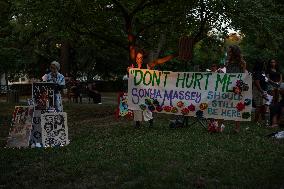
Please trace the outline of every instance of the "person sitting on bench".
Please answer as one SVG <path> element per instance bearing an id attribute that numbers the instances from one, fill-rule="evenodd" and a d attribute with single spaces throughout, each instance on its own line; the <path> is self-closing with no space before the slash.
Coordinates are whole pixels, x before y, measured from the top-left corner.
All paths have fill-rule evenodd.
<path id="1" fill-rule="evenodd" d="M 96 90 L 96 86 L 95 82 L 88 84 L 88 90 L 89 102 L 90 104 L 90 100 L 91 98 L 93 99 L 93 103 L 100 104 L 101 104 L 101 95 L 97 89 Z"/>

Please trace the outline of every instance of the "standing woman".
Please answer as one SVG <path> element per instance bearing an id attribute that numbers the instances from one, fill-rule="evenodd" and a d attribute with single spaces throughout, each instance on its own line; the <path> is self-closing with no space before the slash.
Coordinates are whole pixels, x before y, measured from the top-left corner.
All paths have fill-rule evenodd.
<path id="1" fill-rule="evenodd" d="M 275 59 L 271 59 L 268 63 L 267 67 L 266 74 L 269 80 L 269 84 L 270 82 L 268 93 L 273 96 L 273 104 L 275 104 L 279 102 L 279 87 L 282 82 L 282 75 L 279 69 L 279 65 L 276 61 Z"/>
<path id="2" fill-rule="evenodd" d="M 58 62 L 54 61 L 50 63 L 50 73 L 46 74 L 44 78 L 43 76 L 43 81 L 54 83 L 56 84 L 55 87 L 54 94 L 55 108 L 56 112 L 61 112 L 63 111 L 62 100 L 61 96 L 60 91 L 62 91 L 65 86 L 65 79 L 63 75 L 59 73 L 60 68 L 60 64 Z"/>
<path id="3" fill-rule="evenodd" d="M 261 120 L 263 112 L 264 109 L 265 113 L 265 117 L 267 126 L 269 125 L 269 116 L 267 113 L 269 109 L 269 106 L 265 104 L 266 102 L 265 100 L 267 92 L 268 85 L 266 81 L 265 70 L 265 62 L 261 60 L 257 60 L 254 65 L 253 72 L 253 91 L 252 91 L 254 103 L 255 103 L 255 118 L 254 120 L 257 125 L 261 125 Z"/>
<path id="4" fill-rule="evenodd" d="M 246 63 L 243 58 L 240 48 L 236 45 L 231 45 L 230 47 L 229 45 L 227 52 L 228 56 L 226 62 L 226 73 L 244 73 L 247 71 L 246 68 Z M 241 132 L 240 131 L 240 121 L 236 121 L 235 123 L 235 127 L 234 131 L 237 133 Z"/>
<path id="5" fill-rule="evenodd" d="M 133 110 L 135 125 L 138 129 L 141 125 L 140 126 L 141 121 L 148 121 L 150 127 L 153 127 L 153 116 L 151 111 L 147 109 L 143 111 L 139 110 Z M 149 64 L 145 65 L 144 60 L 144 51 L 140 51 L 142 50 L 136 52 L 136 57 L 135 61 L 138 69 L 149 69 Z"/>

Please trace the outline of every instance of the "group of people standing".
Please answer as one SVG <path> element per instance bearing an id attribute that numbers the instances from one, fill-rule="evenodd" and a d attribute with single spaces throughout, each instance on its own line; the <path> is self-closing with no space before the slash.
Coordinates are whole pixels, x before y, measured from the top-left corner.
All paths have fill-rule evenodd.
<path id="1" fill-rule="evenodd" d="M 227 52 L 228 56 L 226 63 L 226 72 L 229 73 L 243 73 L 247 72 L 246 66 L 246 62 L 244 60 L 239 47 L 234 45 L 229 47 Z M 149 121 L 149 125 L 153 127 L 153 118 L 152 114 L 153 113 L 148 110 L 141 112 L 143 111 L 136 111 L 135 109 L 134 114 L 134 120 L 136 124 L 135 125 L 136 127 L 140 127 L 140 123 L 142 120 Z M 143 69 L 149 68 L 148 65 L 143 64 L 143 53 L 139 51 L 138 51 L 136 55 L 136 60 L 137 68 L 141 69 L 145 68 Z M 237 120 L 234 131 L 238 133 L 240 130 L 240 122 L 238 121 Z M 212 68 L 217 70 L 217 66 L 212 66 Z"/>
<path id="2" fill-rule="evenodd" d="M 284 86 L 282 83 L 282 74 L 280 69 L 279 64 L 275 59 L 272 59 L 267 62 L 258 58 L 254 64 L 252 71 L 253 83 L 253 105 L 255 108 L 255 114 L 254 121 L 259 125 L 264 125 L 270 128 L 278 127 L 281 118 L 284 114 Z M 225 73 L 248 73 L 247 67 L 242 55 L 239 46 L 233 45 L 228 47 Z M 211 68 L 211 72 L 223 72 L 224 69 L 218 69 L 218 66 L 214 64 Z M 236 122 L 235 132 L 240 132 L 240 122 Z"/>
<path id="3" fill-rule="evenodd" d="M 282 75 L 280 71 L 279 65 L 275 59 L 271 59 L 267 64 L 265 61 L 258 60 L 255 62 L 254 67 L 252 71 L 253 81 L 253 103 L 255 107 L 255 121 L 259 124 L 261 124 L 261 119 L 268 120 L 268 126 L 266 122 L 266 126 L 273 127 L 277 127 L 282 110 L 284 102 L 284 86 L 281 85 L 282 81 Z M 221 69 L 216 65 L 212 65 L 211 70 L 213 72 L 240 73 L 248 73 L 247 65 L 244 59 L 240 49 L 237 45 L 230 45 L 227 50 L 227 57 L 225 67 Z M 149 125 L 153 127 L 153 117 L 151 111 L 134 111 L 134 119 L 136 127 L 140 127 L 140 123 L 142 120 L 149 121 Z M 143 52 L 138 51 L 136 55 L 136 68 L 144 69 L 149 68 L 143 61 Z M 240 122 L 236 120 L 234 130 L 236 133 L 240 132 Z M 279 100 L 279 96 L 282 96 L 280 103 Z M 271 103 L 270 102 L 271 99 L 273 99 Z"/>
<path id="4" fill-rule="evenodd" d="M 282 81 L 282 75 L 281 71 L 279 67 L 279 63 L 274 59 L 272 59 L 267 62 L 258 58 L 254 64 L 252 72 L 253 80 L 253 104 L 255 108 L 255 116 L 254 121 L 259 125 L 265 125 L 268 127 L 279 127 L 279 120 L 282 112 L 284 101 L 284 86 L 281 85 Z M 248 72 L 246 63 L 242 55 L 240 48 L 236 44 L 228 47 L 227 55 L 228 54 L 226 65 L 226 73 L 246 73 Z M 240 122 L 236 122 L 235 132 L 240 132 Z M 278 100 L 281 95 L 281 101 Z"/>
<path id="5" fill-rule="evenodd" d="M 283 93 L 284 95 L 284 87 L 282 83 L 282 74 L 279 67 L 279 63 L 274 59 L 270 59 L 267 63 L 263 60 L 259 60 L 254 64 L 253 75 L 253 84 L 254 82 L 253 96 L 255 108 L 255 121 L 258 125 L 262 125 L 262 121 L 264 118 L 266 127 L 278 127 L 278 123 L 282 112 L 284 98 Z"/>
<path id="6" fill-rule="evenodd" d="M 261 60 L 257 60 L 254 65 L 252 73 L 253 77 L 253 101 L 255 108 L 255 122 L 261 125 L 261 121 L 263 118 L 267 120 L 266 126 L 275 127 L 279 126 L 279 119 L 282 113 L 284 113 L 283 109 L 284 101 L 284 86 L 280 83 L 282 83 L 282 73 L 280 72 L 279 63 L 274 59 L 272 59 L 267 63 Z M 225 73 L 244 73 L 248 72 L 246 63 L 242 55 L 240 48 L 236 45 L 228 46 L 227 53 L 227 58 L 225 66 L 226 70 Z M 55 108 L 58 112 L 62 111 L 62 101 L 61 97 L 60 92 L 65 85 L 65 80 L 63 75 L 59 73 L 60 67 L 60 63 L 53 61 L 50 66 L 50 73 L 46 74 L 42 79 L 48 82 L 52 82 L 56 84 L 55 93 Z M 153 125 L 153 116 L 151 111 L 147 110 L 143 111 L 135 110 L 134 115 L 135 126 L 140 127 L 142 121 L 148 121 L 151 128 Z M 144 55 L 143 51 L 137 51 L 135 60 L 136 64 L 135 68 L 144 69 L 150 68 L 143 62 Z M 240 130 L 240 122 L 236 121 L 234 130 L 237 134 Z M 216 72 L 218 71 L 217 65 L 212 65 L 211 71 Z M 281 101 L 278 100 L 281 95 Z M 224 69 L 219 69 L 219 70 L 224 71 Z"/>

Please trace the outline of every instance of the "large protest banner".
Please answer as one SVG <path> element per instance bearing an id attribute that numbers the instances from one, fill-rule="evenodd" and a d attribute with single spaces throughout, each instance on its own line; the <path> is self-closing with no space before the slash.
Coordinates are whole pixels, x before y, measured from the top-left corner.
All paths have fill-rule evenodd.
<path id="1" fill-rule="evenodd" d="M 129 71 L 128 90 L 128 108 L 132 110 L 141 110 L 143 111 L 147 109 L 151 111 L 156 112 L 180 115 L 191 116 L 220 119 L 240 121 L 251 121 L 252 95 L 252 78 L 250 74 L 246 73 L 223 73 L 201 72 L 178 72 L 162 71 L 142 69 L 132 69 Z"/>

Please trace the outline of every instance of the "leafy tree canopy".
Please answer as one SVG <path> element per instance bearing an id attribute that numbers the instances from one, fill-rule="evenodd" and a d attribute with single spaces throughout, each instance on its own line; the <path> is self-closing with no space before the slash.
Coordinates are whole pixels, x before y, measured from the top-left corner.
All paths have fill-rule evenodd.
<path id="1" fill-rule="evenodd" d="M 125 73 L 127 67 L 133 60 L 133 49 L 143 49 L 147 54 L 147 61 L 151 62 L 169 56 L 167 64 L 159 64 L 160 69 L 183 70 L 185 62 L 181 60 L 176 56 L 181 49 L 177 49 L 180 36 L 189 36 L 193 41 L 193 58 L 185 63 L 189 65 L 201 65 L 205 67 L 212 63 L 218 63 L 223 59 L 226 46 L 227 28 L 233 28 L 241 32 L 242 37 L 241 46 L 248 63 L 252 64 L 254 58 L 260 56 L 266 59 L 271 57 L 284 58 L 280 49 L 284 44 L 283 16 L 284 10 L 282 1 L 266 0 L 165 0 L 83 0 L 66 1 L 60 0 L 39 1 L 35 0 L 22 1 L 18 0 L 1 0 L 1 7 L 0 63 L 1 69 L 11 73 L 16 71 L 23 70 L 32 76 L 39 77 L 52 60 L 58 60 L 63 64 L 64 72 L 78 75 L 85 73 L 91 76 L 97 74 L 102 75 L 106 78 Z"/>

